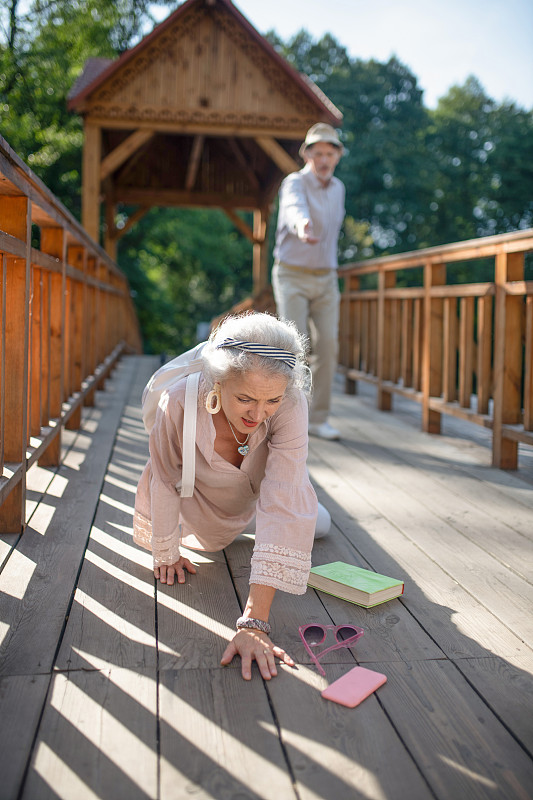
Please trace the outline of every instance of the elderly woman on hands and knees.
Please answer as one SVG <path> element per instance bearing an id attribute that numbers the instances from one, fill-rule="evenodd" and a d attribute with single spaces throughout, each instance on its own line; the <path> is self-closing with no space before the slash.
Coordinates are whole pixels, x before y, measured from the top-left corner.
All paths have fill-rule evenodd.
<path id="1" fill-rule="evenodd" d="M 196 467 L 193 497 L 181 498 L 176 488 L 181 482 L 185 386 L 186 378 L 176 381 L 160 401 L 150 439 L 150 457 L 138 486 L 135 507 L 134 540 L 153 551 L 155 577 L 165 584 L 185 583 L 185 572 L 196 573 L 194 565 L 180 553 L 180 543 L 188 548 L 211 551 L 220 550 L 232 542 L 239 533 L 255 529 L 255 544 L 251 561 L 250 590 L 244 613 L 236 622 L 236 634 L 224 652 L 220 664 L 228 665 L 236 654 L 241 656 L 243 678 L 251 679 L 251 663 L 255 659 L 264 679 L 277 675 L 274 656 L 293 666 L 292 658 L 270 639 L 269 613 L 276 590 L 302 595 L 306 590 L 314 535 L 326 533 L 330 525 L 329 513 L 318 502 L 307 473 L 309 370 L 305 363 L 305 341 L 293 324 L 266 314 L 254 313 L 225 319 L 203 347 L 201 354 L 203 362 L 198 399 L 196 437 Z"/>

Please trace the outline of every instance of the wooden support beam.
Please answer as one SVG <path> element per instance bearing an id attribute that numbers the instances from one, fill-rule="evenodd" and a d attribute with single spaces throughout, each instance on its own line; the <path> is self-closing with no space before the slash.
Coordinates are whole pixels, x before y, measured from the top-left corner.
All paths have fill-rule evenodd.
<path id="1" fill-rule="evenodd" d="M 442 299 L 432 297 L 431 292 L 432 287 L 446 284 L 446 265 L 442 264 L 435 265 L 428 261 L 424 268 L 424 310 L 422 368 L 422 388 L 423 392 L 422 407 L 422 428 L 425 432 L 438 434 L 441 430 L 441 414 L 430 407 L 430 398 L 441 396 L 443 382 L 442 378 L 443 364 L 443 320 L 444 308 Z"/>
<path id="2" fill-rule="evenodd" d="M 283 173 L 289 174 L 300 169 L 299 165 L 295 161 L 273 137 L 267 136 L 259 136 L 254 139 L 264 151 L 270 157 Z"/>
<path id="3" fill-rule="evenodd" d="M 122 238 L 151 208 L 148 206 L 142 206 L 131 214 L 122 228 L 114 228 L 114 237 L 118 239 Z"/>
<path id="4" fill-rule="evenodd" d="M 101 148 L 101 130 L 99 126 L 85 122 L 85 139 L 83 151 L 82 184 L 82 225 L 95 242 L 99 243 L 100 215 L 100 170 Z"/>
<path id="5" fill-rule="evenodd" d="M 496 256 L 495 267 L 496 301 L 495 306 L 494 363 L 493 466 L 502 469 L 518 469 L 518 443 L 503 436 L 503 426 L 507 424 L 516 424 L 520 422 L 521 414 L 522 340 L 523 298 L 519 296 L 508 296 L 506 286 L 507 281 L 521 281 L 524 277 L 524 253 L 511 253 L 501 252 Z"/>
<path id="6" fill-rule="evenodd" d="M 205 139 L 205 136 L 201 135 L 196 135 L 194 138 L 186 174 L 185 184 L 185 188 L 187 191 L 191 191 L 196 181 Z"/>
<path id="7" fill-rule="evenodd" d="M 391 342 L 392 336 L 392 328 L 391 301 L 386 299 L 386 290 L 396 285 L 396 274 L 381 271 L 378 276 L 377 357 L 377 374 L 378 380 L 377 407 L 384 412 L 392 409 L 392 393 L 383 389 L 383 383 L 391 380 L 392 356 Z"/>
<path id="8" fill-rule="evenodd" d="M 116 203 L 121 202 L 128 205 L 157 206 L 211 207 L 216 206 L 224 208 L 238 208 L 242 210 L 254 210 L 257 206 L 257 198 L 253 195 L 231 195 L 224 191 L 214 192 L 177 191 L 170 189 L 131 188 L 116 186 L 114 199 Z"/>
<path id="9" fill-rule="evenodd" d="M 228 145 L 240 167 L 246 175 L 252 187 L 255 191 L 259 191 L 261 187 L 260 182 L 255 173 L 250 165 L 249 160 L 243 152 L 237 140 L 233 137 L 229 137 L 227 141 Z"/>
<path id="10" fill-rule="evenodd" d="M 41 250 L 61 261 L 61 273 L 50 273 L 45 284 L 45 304 L 48 320 L 48 366 L 47 385 L 45 390 L 47 408 L 43 423 L 47 424 L 47 420 L 61 418 L 62 403 L 65 398 L 65 341 L 66 291 L 66 234 L 62 228 L 41 228 Z M 45 451 L 39 458 L 39 466 L 57 466 L 61 461 L 61 426 L 57 425 L 57 433 Z"/>
<path id="11" fill-rule="evenodd" d="M 477 342 L 477 413 L 484 414 L 489 414 L 489 401 L 492 395 L 492 317 L 493 305 L 492 296 L 480 297 L 478 301 Z"/>
<path id="12" fill-rule="evenodd" d="M 227 208 L 221 208 L 235 226 L 250 242 L 255 243 L 254 232 L 246 223 L 233 209 Z"/>
<path id="13" fill-rule="evenodd" d="M 85 248 L 77 246 L 70 246 L 67 250 L 67 264 L 74 266 L 79 273 L 79 277 L 70 280 L 70 309 L 71 307 L 69 336 L 70 342 L 69 364 L 70 384 L 70 395 L 79 392 L 82 387 L 82 380 L 86 374 L 86 340 L 84 335 L 86 328 L 86 282 L 87 252 Z M 81 424 L 81 405 L 79 405 L 69 418 L 66 427 L 71 430 L 78 430 Z"/>
<path id="14" fill-rule="evenodd" d="M 254 236 L 253 255 L 253 287 L 254 297 L 266 287 L 268 282 L 267 245 L 267 239 L 266 235 L 269 216 L 268 209 L 260 208 L 254 210 L 253 224 L 254 228 L 253 232 Z"/>
<path id="15" fill-rule="evenodd" d="M 105 225 L 104 248 L 105 250 L 113 261 L 116 261 L 117 241 L 116 230 L 115 225 L 116 205 L 113 199 L 109 196 L 107 196 L 105 202 Z"/>
<path id="16" fill-rule="evenodd" d="M 528 431 L 533 430 L 533 296 L 529 295 L 526 299 L 525 348 L 525 364 L 524 387 L 524 429 Z"/>
<path id="17" fill-rule="evenodd" d="M 109 176 L 130 158 L 136 151 L 147 143 L 154 135 L 154 131 L 150 129 L 146 130 L 137 130 L 130 135 L 113 150 L 102 159 L 100 166 L 100 180 L 102 181 Z"/>
<path id="18" fill-rule="evenodd" d="M 31 203 L 26 197 L 0 196 L 0 215 L 3 231 L 25 243 L 26 257 L 6 257 L 6 271 L 5 294 L 3 301 L 6 316 L 2 323 L 5 334 L 6 347 L 3 356 L 3 371 L 5 378 L 3 389 L 3 454 L 5 461 L 20 463 L 22 470 L 21 480 L 14 486 L 2 508 L 0 519 L 0 533 L 21 533 L 25 524 L 26 464 L 26 451 L 28 430 L 28 355 L 30 312 Z"/>

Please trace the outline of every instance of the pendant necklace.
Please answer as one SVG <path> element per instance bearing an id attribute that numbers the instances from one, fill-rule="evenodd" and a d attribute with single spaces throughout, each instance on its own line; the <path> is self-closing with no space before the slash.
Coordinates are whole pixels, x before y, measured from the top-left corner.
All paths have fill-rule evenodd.
<path id="1" fill-rule="evenodd" d="M 229 420 L 227 420 L 234 438 L 238 445 L 239 445 L 237 449 L 240 455 L 246 456 L 249 451 L 249 447 L 247 443 L 250 436 L 250 432 L 246 437 L 245 441 L 240 443 L 236 436 L 232 426 Z"/>

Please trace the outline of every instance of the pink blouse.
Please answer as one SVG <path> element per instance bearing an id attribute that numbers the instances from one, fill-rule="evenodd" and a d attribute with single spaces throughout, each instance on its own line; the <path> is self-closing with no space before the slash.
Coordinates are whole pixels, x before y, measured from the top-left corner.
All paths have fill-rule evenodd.
<path id="1" fill-rule="evenodd" d="M 155 566 L 175 563 L 180 557 L 179 542 L 188 548 L 211 551 L 223 549 L 244 529 L 256 513 L 256 533 L 251 565 L 250 583 L 267 585 L 294 594 L 302 594 L 306 591 L 318 506 L 317 499 L 307 472 L 308 409 L 306 397 L 300 392 L 295 402 L 285 397 L 275 414 L 259 426 L 250 436 L 248 443 L 250 450 L 240 467 L 233 466 L 214 451 L 215 429 L 211 416 L 200 401 L 197 414 L 195 486 L 193 496 L 182 499 L 179 494 L 182 468 L 182 439 L 186 379 L 184 378 L 162 395 L 150 439 L 150 457 L 137 487 L 134 521 L 134 541 L 152 551 Z M 202 378 L 199 397 L 203 397 Z"/>

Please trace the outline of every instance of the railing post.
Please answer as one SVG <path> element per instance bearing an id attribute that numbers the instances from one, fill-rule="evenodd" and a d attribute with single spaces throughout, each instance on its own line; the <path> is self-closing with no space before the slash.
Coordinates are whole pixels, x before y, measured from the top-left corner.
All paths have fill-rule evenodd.
<path id="1" fill-rule="evenodd" d="M 43 338 L 43 301 L 42 292 L 43 278 L 41 269 L 32 266 L 31 275 L 31 295 L 30 306 L 31 310 L 30 337 L 30 354 L 29 358 L 30 378 L 30 390 L 29 433 L 33 436 L 39 436 L 42 424 L 42 401 L 41 397 L 42 385 Z"/>
<path id="2" fill-rule="evenodd" d="M 380 269 L 378 276 L 377 343 L 377 368 L 376 372 L 378 380 L 377 399 L 377 408 L 383 411 L 391 411 L 392 403 L 392 393 L 383 389 L 383 381 L 391 379 L 391 342 L 392 322 L 390 312 L 390 301 L 386 301 L 386 290 L 396 285 L 396 273 Z"/>
<path id="3" fill-rule="evenodd" d="M 478 346 L 477 351 L 477 413 L 488 415 L 492 384 L 492 314 L 493 304 L 491 296 L 479 297 L 478 306 L 477 339 Z"/>
<path id="4" fill-rule="evenodd" d="M 442 392 L 443 352 L 443 299 L 431 297 L 431 290 L 433 286 L 446 284 L 446 266 L 442 264 L 434 264 L 427 262 L 424 267 L 424 329 L 423 350 L 422 383 L 423 398 L 422 403 L 422 429 L 429 433 L 440 433 L 441 427 L 441 413 L 431 409 L 429 403 L 431 397 L 440 396 Z"/>
<path id="5" fill-rule="evenodd" d="M 78 246 L 70 246 L 67 250 L 67 260 L 69 265 L 75 268 L 77 276 L 70 279 L 70 335 L 69 342 L 71 351 L 68 355 L 70 368 L 70 380 L 69 391 L 71 395 L 81 390 L 82 378 L 85 374 L 84 367 L 84 360 L 85 306 L 86 252 L 85 248 Z M 66 423 L 66 428 L 72 430 L 80 429 L 81 421 L 82 407 L 80 403 Z"/>
<path id="6" fill-rule="evenodd" d="M 64 396 L 64 347 L 66 276 L 66 235 L 63 228 L 41 228 L 41 250 L 59 260 L 60 271 L 50 273 L 43 287 L 43 298 L 49 325 L 47 338 L 48 354 L 46 361 L 48 365 L 48 374 L 42 376 L 46 383 L 47 410 L 42 422 L 47 426 L 53 419 L 57 427 L 57 433 L 38 460 L 39 466 L 56 466 L 60 463 L 61 449 L 61 413 Z"/>
<path id="7" fill-rule="evenodd" d="M 457 342 L 458 338 L 457 333 L 458 324 L 457 315 L 457 299 L 454 297 L 444 299 L 443 342 L 443 397 L 446 402 L 454 402 L 457 398 Z"/>
<path id="8" fill-rule="evenodd" d="M 342 362 L 347 369 L 360 368 L 361 338 L 361 319 L 358 313 L 358 303 L 350 298 L 351 292 L 357 291 L 360 287 L 360 280 L 358 276 L 349 275 L 345 279 L 344 291 L 345 297 L 342 307 L 342 323 L 341 327 L 342 337 Z M 357 382 L 346 374 L 345 381 L 345 393 L 352 395 L 357 394 Z"/>
<path id="9" fill-rule="evenodd" d="M 268 285 L 268 270 L 267 265 L 268 249 L 266 245 L 267 239 L 267 230 L 269 215 L 268 208 L 256 208 L 253 213 L 253 288 L 254 294 L 257 294 Z"/>
<path id="10" fill-rule="evenodd" d="M 518 469 L 518 442 L 503 437 L 503 425 L 520 423 L 521 415 L 521 374 L 522 352 L 522 314 L 523 298 L 518 296 L 507 296 L 505 283 L 509 281 L 524 280 L 524 254 L 500 252 L 496 255 L 495 266 L 495 287 L 496 291 L 495 312 L 494 379 L 494 411 L 492 465 L 504 469 Z"/>
<path id="11" fill-rule="evenodd" d="M 4 426 L 4 461 L 20 464 L 21 476 L 3 504 L 0 519 L 0 533 L 21 533 L 25 524 L 26 470 L 26 453 L 28 430 L 28 361 L 29 326 L 29 295 L 31 272 L 31 202 L 25 197 L 0 196 L 0 215 L 3 231 L 26 243 L 26 257 L 7 257 L 5 337 L 7 345 L 5 349 Z"/>
<path id="12" fill-rule="evenodd" d="M 97 358 L 97 327 L 98 323 L 97 308 L 97 290 L 93 283 L 96 279 L 97 275 L 97 262 L 95 257 L 89 257 L 87 261 L 87 276 L 88 280 L 87 293 L 87 373 L 93 376 L 98 363 Z M 84 403 L 85 406 L 94 406 L 95 400 L 95 391 L 93 387 L 86 396 Z"/>
<path id="13" fill-rule="evenodd" d="M 524 429 L 528 431 L 533 430 L 533 296 L 526 297 L 526 324 L 525 329 L 526 333 L 525 342 L 525 365 L 524 388 Z"/>
<path id="14" fill-rule="evenodd" d="M 100 193 L 101 183 L 100 179 L 101 161 L 101 127 L 85 121 L 84 131 L 85 143 L 83 151 L 82 182 L 82 223 L 84 228 L 96 243 L 100 243 Z"/>

